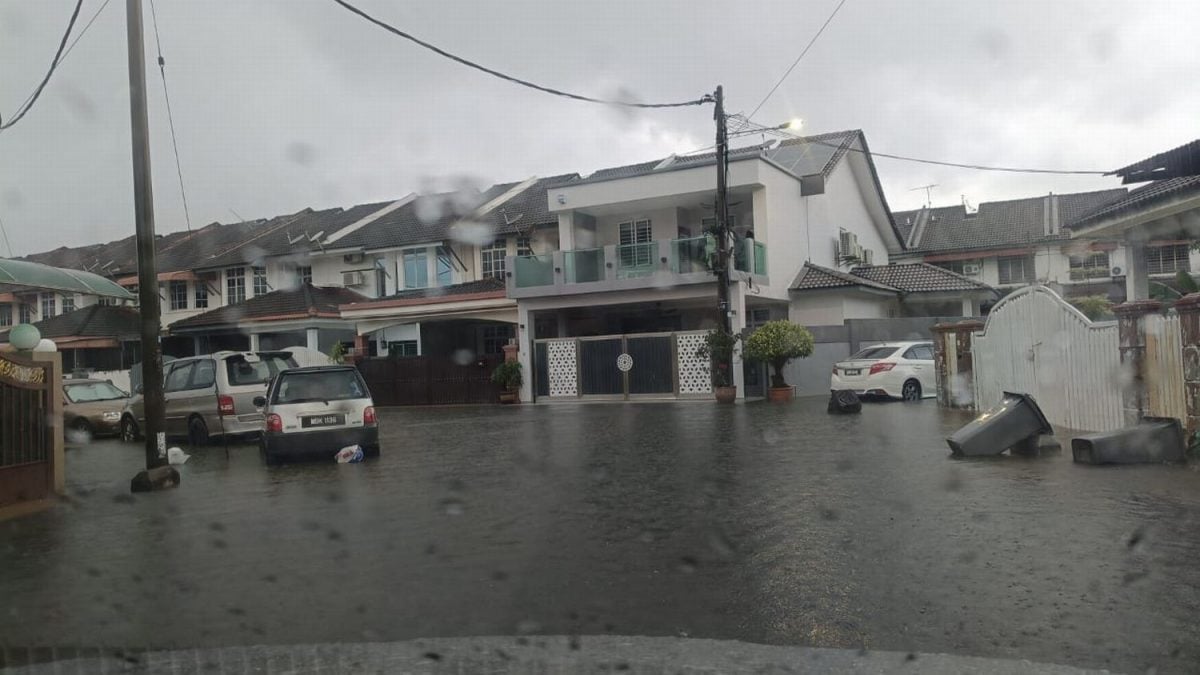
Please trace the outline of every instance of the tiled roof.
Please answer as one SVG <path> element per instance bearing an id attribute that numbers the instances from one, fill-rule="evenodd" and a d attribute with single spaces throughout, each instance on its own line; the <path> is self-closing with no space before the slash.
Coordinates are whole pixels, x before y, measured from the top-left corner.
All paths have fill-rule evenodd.
<path id="1" fill-rule="evenodd" d="M 976 214 L 968 214 L 962 205 L 899 212 L 892 214 L 905 240 L 923 217 L 924 225 L 915 246 L 910 250 L 931 252 L 936 251 L 998 248 L 1033 244 L 1046 239 L 1045 228 L 1046 206 L 1049 195 L 1021 199 L 981 203 Z M 1064 228 L 1081 214 L 1118 200 L 1126 194 L 1124 187 L 1108 190 L 1058 195 L 1053 196 L 1058 205 L 1060 227 Z M 1062 238 L 1058 235 L 1049 238 Z"/>
<path id="2" fill-rule="evenodd" d="M 1200 140 L 1195 140 L 1112 172 L 1111 174 L 1122 175 L 1124 184 L 1183 177 L 1200 175 Z"/>
<path id="3" fill-rule="evenodd" d="M 315 212 L 308 210 L 289 216 L 275 218 L 241 241 L 235 242 L 223 250 L 209 250 L 209 254 L 193 257 L 193 268 L 225 267 L 230 265 L 260 263 L 265 257 L 292 254 L 304 254 L 318 246 L 309 238 L 320 234 L 323 238 L 387 206 L 392 202 L 379 202 L 354 206 L 349 209 L 335 208 Z"/>
<path id="4" fill-rule="evenodd" d="M 168 328 L 172 333 L 180 329 L 206 328 L 220 326 L 234 326 L 245 321 L 278 319 L 283 320 L 307 317 L 338 317 L 338 309 L 340 305 L 362 300 L 363 296 L 349 289 L 341 287 L 320 287 L 306 284 L 293 289 L 278 290 L 252 298 L 242 303 L 220 307 L 201 314 L 176 321 Z"/>
<path id="5" fill-rule="evenodd" d="M 527 188 L 483 216 L 483 221 L 494 224 L 496 234 L 514 234 L 527 231 L 534 226 L 557 224 L 558 216 L 549 211 L 547 191 L 550 187 L 563 184 L 578 177 L 578 173 L 556 176 L 539 179 Z"/>
<path id="6" fill-rule="evenodd" d="M 925 263 L 907 263 L 901 264 L 856 267 L 851 270 L 852 275 L 896 288 L 906 293 L 947 291 L 994 290 L 990 286 L 970 278 L 936 266 Z"/>
<path id="7" fill-rule="evenodd" d="M 848 273 L 819 266 L 806 262 L 790 286 L 788 290 L 815 290 L 859 286 L 863 286 L 891 292 L 899 292 L 899 288 Z"/>
<path id="8" fill-rule="evenodd" d="M 1174 197 L 1200 193 L 1200 176 L 1187 176 L 1156 181 L 1132 191 L 1122 198 L 1110 202 L 1084 213 L 1071 223 L 1071 229 L 1082 229 L 1103 219 L 1147 207 Z"/>
<path id="9" fill-rule="evenodd" d="M 34 323 L 43 337 L 51 339 L 70 337 L 100 337 L 136 339 L 140 334 L 140 313 L 135 309 L 127 307 L 107 306 L 96 304 L 56 316 Z M 0 341 L 7 340 L 7 330 L 0 337 Z"/>
<path id="10" fill-rule="evenodd" d="M 371 222 L 332 243 L 333 248 L 362 248 L 367 250 L 439 241 L 451 238 L 450 226 L 461 220 L 471 220 L 477 208 L 514 187 L 517 183 L 493 185 L 484 192 L 469 190 L 423 195 Z"/>

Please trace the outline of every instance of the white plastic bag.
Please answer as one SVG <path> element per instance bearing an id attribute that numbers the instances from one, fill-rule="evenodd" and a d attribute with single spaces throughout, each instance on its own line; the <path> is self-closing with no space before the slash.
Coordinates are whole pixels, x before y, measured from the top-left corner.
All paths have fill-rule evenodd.
<path id="1" fill-rule="evenodd" d="M 364 454 L 360 446 L 356 445 L 344 447 L 336 453 L 335 458 L 338 463 L 358 463 L 364 461 Z"/>

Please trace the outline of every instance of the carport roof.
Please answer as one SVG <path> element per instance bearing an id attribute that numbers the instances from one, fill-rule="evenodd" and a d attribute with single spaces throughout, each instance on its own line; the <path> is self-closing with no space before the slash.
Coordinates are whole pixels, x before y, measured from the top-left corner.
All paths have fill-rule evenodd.
<path id="1" fill-rule="evenodd" d="M 857 286 L 901 294 L 934 292 L 995 291 L 992 287 L 964 276 L 927 263 L 911 263 L 888 265 L 855 267 L 849 273 L 806 263 L 790 287 L 794 291 L 822 290 L 853 287 Z"/>
<path id="2" fill-rule="evenodd" d="M 135 308 L 102 305 L 96 304 L 56 316 L 34 323 L 43 337 L 52 339 L 65 338 L 99 337 L 137 339 L 140 334 L 140 314 Z M 0 334 L 0 341 L 7 341 L 7 330 Z"/>
<path id="3" fill-rule="evenodd" d="M 360 297 L 356 301 L 344 304 L 341 310 L 356 310 L 398 306 L 402 306 L 498 298 L 506 298 L 506 285 L 503 280 L 491 277 L 485 279 L 444 286 L 406 290 L 386 297 L 370 299 Z"/>
<path id="4" fill-rule="evenodd" d="M 340 305 L 363 299 L 358 293 L 343 287 L 322 287 L 305 284 L 294 289 L 278 290 L 252 298 L 242 303 L 224 306 L 174 322 L 169 328 L 170 332 L 233 326 L 248 322 L 279 321 L 309 318 L 341 318 L 337 310 Z"/>
<path id="5" fill-rule="evenodd" d="M 1130 192 L 1121 198 L 1106 204 L 1087 213 L 1070 225 L 1071 230 L 1083 230 L 1103 220 L 1150 207 L 1173 198 L 1200 194 L 1200 175 L 1171 178 L 1153 182 Z"/>

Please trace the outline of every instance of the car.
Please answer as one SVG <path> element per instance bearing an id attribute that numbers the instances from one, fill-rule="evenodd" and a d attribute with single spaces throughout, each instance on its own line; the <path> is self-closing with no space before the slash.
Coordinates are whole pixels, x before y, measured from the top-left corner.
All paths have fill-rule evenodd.
<path id="1" fill-rule="evenodd" d="M 86 379 L 68 379 L 63 382 L 64 407 L 63 414 L 65 428 L 85 437 L 109 436 L 119 434 L 122 412 L 131 395 L 106 380 Z"/>
<path id="2" fill-rule="evenodd" d="M 879 395 L 911 401 L 918 401 L 924 397 L 936 396 L 936 372 L 934 366 L 932 341 L 907 341 L 903 342 L 888 342 L 867 347 L 833 366 L 830 391 L 851 390 L 860 395 Z"/>
<path id="3" fill-rule="evenodd" d="M 211 354 L 178 359 L 164 365 L 165 432 L 170 437 L 186 437 L 192 446 L 204 445 L 217 438 L 256 436 L 261 433 L 263 416 L 253 403 L 254 399 L 263 394 L 270 380 L 284 370 L 296 367 L 295 359 L 287 351 L 272 351 L 244 352 L 222 351 Z M 145 423 L 144 401 L 140 391 L 128 403 L 121 417 L 121 437 L 128 442 L 140 438 Z"/>
<path id="4" fill-rule="evenodd" d="M 312 457 L 332 457 L 343 447 L 359 445 L 366 456 L 378 456 L 380 452 L 378 423 L 372 397 L 366 383 L 356 368 L 351 366 L 314 366 L 285 370 L 272 380 L 266 394 L 255 399 L 254 404 L 262 409 L 264 420 L 259 445 L 265 464 L 276 465 L 289 458 Z"/>

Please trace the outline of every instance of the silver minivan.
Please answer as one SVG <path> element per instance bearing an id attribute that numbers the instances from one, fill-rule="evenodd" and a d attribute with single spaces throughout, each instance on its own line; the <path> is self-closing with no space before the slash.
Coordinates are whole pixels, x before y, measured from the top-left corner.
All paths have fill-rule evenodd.
<path id="1" fill-rule="evenodd" d="M 266 391 L 267 383 L 281 371 L 297 366 L 291 353 L 284 351 L 237 352 L 223 351 L 208 355 L 178 359 L 164 365 L 165 433 L 170 437 L 187 437 L 191 445 L 204 445 L 213 438 L 260 434 L 264 415 L 254 404 L 254 399 Z M 140 392 L 129 401 L 122 415 L 120 431 L 122 439 L 133 442 L 140 437 L 145 421 L 143 397 Z"/>

